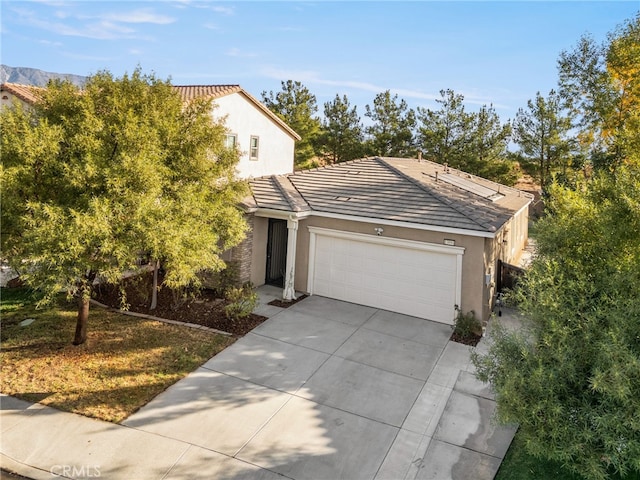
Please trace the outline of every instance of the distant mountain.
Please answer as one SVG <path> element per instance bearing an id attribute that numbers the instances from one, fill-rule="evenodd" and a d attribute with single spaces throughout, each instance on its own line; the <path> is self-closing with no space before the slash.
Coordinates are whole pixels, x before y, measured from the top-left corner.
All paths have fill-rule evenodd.
<path id="1" fill-rule="evenodd" d="M 12 67 L 5 65 L 0 65 L 0 84 L 5 82 L 45 87 L 50 79 L 70 80 L 75 85 L 83 87 L 86 81 L 86 77 L 78 75 L 47 72 L 37 69 L 25 67 Z"/>

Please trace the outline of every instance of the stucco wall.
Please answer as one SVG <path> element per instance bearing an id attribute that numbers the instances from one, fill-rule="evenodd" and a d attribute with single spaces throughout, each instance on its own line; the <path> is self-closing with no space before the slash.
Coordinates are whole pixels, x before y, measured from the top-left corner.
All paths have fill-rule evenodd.
<path id="1" fill-rule="evenodd" d="M 462 282 L 461 291 L 462 303 L 461 307 L 464 312 L 474 310 L 478 316 L 483 312 L 484 252 L 484 238 L 445 233 L 434 232 L 389 226 L 382 226 L 384 230 L 383 236 L 439 244 L 443 244 L 444 239 L 455 240 L 455 246 L 465 248 L 462 264 Z M 308 291 L 307 283 L 308 279 L 309 242 L 310 236 L 308 227 L 311 226 L 374 235 L 374 228 L 381 225 L 374 223 L 367 223 L 318 217 L 310 217 L 299 222 L 297 248 L 295 289 L 299 291 Z"/>
<path id="2" fill-rule="evenodd" d="M 529 219 L 528 208 L 525 208 L 520 211 L 501 228 L 497 233 L 495 239 L 486 239 L 485 243 L 484 256 L 485 270 L 491 274 L 490 284 L 486 285 L 483 293 L 484 303 L 484 311 L 487 318 L 490 314 L 494 303 L 499 272 L 497 263 L 499 259 L 508 264 L 518 265 L 522 252 L 528 241 L 528 223 Z"/>
<path id="3" fill-rule="evenodd" d="M 219 119 L 226 116 L 225 123 L 229 133 L 237 135 L 237 140 L 241 155 L 237 170 L 240 178 L 257 177 L 289 173 L 293 172 L 294 156 L 294 139 L 261 111 L 250 101 L 239 92 L 219 98 L 214 102 L 217 106 L 213 112 L 213 117 Z M 258 160 L 249 160 L 249 144 L 251 136 L 259 136 L 259 147 Z"/>
<path id="4" fill-rule="evenodd" d="M 0 98 L 0 108 L 10 107 L 14 105 L 15 101 L 21 103 L 23 107 L 30 108 L 30 105 L 25 102 L 11 93 L 6 91 L 2 91 Z"/>

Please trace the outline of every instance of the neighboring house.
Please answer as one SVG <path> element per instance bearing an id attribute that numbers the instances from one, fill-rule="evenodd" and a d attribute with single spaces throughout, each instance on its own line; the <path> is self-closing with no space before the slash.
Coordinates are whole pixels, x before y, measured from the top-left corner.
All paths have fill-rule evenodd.
<path id="1" fill-rule="evenodd" d="M 227 145 L 237 147 L 241 153 L 237 169 L 239 178 L 253 178 L 276 174 L 293 173 L 295 140 L 300 140 L 299 135 L 265 106 L 238 85 L 205 85 L 203 86 L 174 86 L 178 91 L 185 102 L 201 97 L 213 99 L 215 105 L 213 116 L 218 119 L 223 119 L 228 130 Z"/>
<path id="2" fill-rule="evenodd" d="M 4 83 L 0 85 L 0 108 L 8 107 L 12 105 L 17 101 L 21 102 L 25 105 L 33 105 L 37 100 L 37 95 L 38 87 L 9 83 Z"/>
<path id="3" fill-rule="evenodd" d="M 239 178 L 255 178 L 267 175 L 293 173 L 295 141 L 301 139 L 291 128 L 272 112 L 238 85 L 199 85 L 197 86 L 174 86 L 185 103 L 196 98 L 212 99 L 214 103 L 213 116 L 219 120 L 223 120 L 227 129 L 227 145 L 238 148 L 240 155 L 237 172 Z M 40 87 L 29 86 L 9 83 L 1 84 L 2 107 L 11 105 L 16 99 L 30 106 L 37 101 L 37 94 Z"/>
<path id="4" fill-rule="evenodd" d="M 378 157 L 369 158 L 293 173 L 294 145 L 298 135 L 259 102 L 236 85 L 216 86 L 176 86 L 185 101 L 202 96 L 213 98 L 216 105 L 213 116 L 225 119 L 230 144 L 235 144 L 242 153 L 238 170 L 241 177 L 251 178 L 252 194 L 243 204 L 250 228 L 246 240 L 225 254 L 224 258 L 237 264 L 239 279 L 259 286 L 266 283 L 283 286 L 283 298 L 290 299 L 299 291 L 371 306 L 449 324 L 453 323 L 456 304 L 465 312 L 473 310 L 481 320 L 488 320 L 494 303 L 500 262 L 516 264 L 526 244 L 528 236 L 528 209 L 533 197 L 529 194 L 425 160 Z M 2 105 L 16 98 L 27 103 L 34 103 L 33 87 L 4 84 L 2 88 Z"/>
<path id="5" fill-rule="evenodd" d="M 473 310 L 482 321 L 489 318 L 494 301 L 498 261 L 516 264 L 528 239 L 528 207 L 532 199 L 529 194 L 431 162 L 415 159 L 374 157 L 291 174 L 267 177 L 251 181 L 253 194 L 245 204 L 252 229 L 245 242 L 233 250 L 241 261 L 245 278 L 256 285 L 271 283 L 283 286 L 285 298 L 292 298 L 297 290 L 451 324 L 455 316 L 454 306 L 458 305 L 464 312 Z"/>

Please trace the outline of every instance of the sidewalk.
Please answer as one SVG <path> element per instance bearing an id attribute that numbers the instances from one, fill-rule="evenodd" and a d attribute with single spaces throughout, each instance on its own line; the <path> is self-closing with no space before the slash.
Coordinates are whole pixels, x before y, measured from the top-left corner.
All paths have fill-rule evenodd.
<path id="1" fill-rule="evenodd" d="M 36 480 L 53 478 L 57 476 L 71 478 L 130 478 L 140 479 L 163 478 L 190 446 L 186 443 L 118 425 L 64 412 L 38 404 L 32 404 L 3 394 L 0 398 L 1 444 L 1 464 L 2 468 Z"/>

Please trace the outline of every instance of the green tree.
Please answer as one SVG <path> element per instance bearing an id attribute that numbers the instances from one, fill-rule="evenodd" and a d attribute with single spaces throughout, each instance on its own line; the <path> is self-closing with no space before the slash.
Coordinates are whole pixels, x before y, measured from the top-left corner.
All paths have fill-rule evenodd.
<path id="1" fill-rule="evenodd" d="M 427 159 L 443 164 L 447 164 L 455 168 L 461 168 L 467 155 L 465 151 L 470 139 L 470 132 L 472 128 L 473 115 L 465 112 L 464 97 L 448 89 L 440 91 L 441 98 L 435 101 L 441 106 L 438 110 L 434 110 L 418 107 L 418 136 L 420 148 Z"/>
<path id="2" fill-rule="evenodd" d="M 526 318 L 524 328 L 517 332 L 498 331 L 487 354 L 474 356 L 479 378 L 490 381 L 496 392 L 498 420 L 519 423 L 519 433 L 531 454 L 560 462 L 572 470 L 589 479 L 605 479 L 609 473 L 640 474 L 640 328 L 640 171 L 635 167 L 620 166 L 615 176 L 601 171 L 575 191 L 555 184 L 550 187 L 549 213 L 538 225 L 538 254 L 515 296 Z"/>
<path id="3" fill-rule="evenodd" d="M 610 34 L 606 42 L 599 46 L 590 36 L 583 36 L 573 50 L 562 52 L 558 62 L 559 70 L 559 92 L 579 131 L 579 140 L 591 150 L 594 167 L 614 167 L 632 158 L 640 148 L 640 13 Z"/>
<path id="4" fill-rule="evenodd" d="M 508 160 L 507 148 L 511 133 L 510 124 L 502 124 L 493 106 L 482 106 L 478 112 L 465 112 L 464 97 L 451 90 L 441 90 L 441 98 L 435 101 L 440 105 L 439 111 L 418 107 L 419 144 L 426 158 L 482 177 L 508 184 L 514 183 L 513 162 Z"/>
<path id="5" fill-rule="evenodd" d="M 475 175 L 509 185 L 514 184 L 518 177 L 508 156 L 508 146 L 511 136 L 511 123 L 502 124 L 498 115 L 492 105 L 488 106 L 483 105 L 478 112 L 474 113 L 471 127 L 470 138 L 466 160 L 461 169 Z"/>
<path id="6" fill-rule="evenodd" d="M 295 165 L 301 167 L 306 166 L 317 154 L 317 147 L 321 130 L 320 120 L 315 116 L 318 110 L 316 98 L 300 81 L 287 80 L 281 82 L 282 90 L 276 93 L 263 91 L 261 95 L 263 103 L 294 130 L 302 139 L 295 144 Z"/>
<path id="7" fill-rule="evenodd" d="M 388 90 L 379 94 L 374 98 L 373 107 L 365 105 L 365 115 L 373 121 L 372 125 L 366 127 L 365 132 L 369 135 L 368 148 L 372 154 L 382 156 L 411 157 L 415 156 L 415 150 L 414 131 L 416 124 L 415 112 L 409 108 L 405 100 L 401 99 L 398 102 L 398 94 L 392 96 Z"/>
<path id="8" fill-rule="evenodd" d="M 571 162 L 571 144 L 567 137 L 571 124 L 569 118 L 562 115 L 561 99 L 555 91 L 551 90 L 546 100 L 538 91 L 535 100 L 528 100 L 527 109 L 519 109 L 513 124 L 514 140 L 518 144 L 525 159 L 537 164 L 537 178 L 543 191 L 551 180 L 552 171 Z"/>
<path id="9" fill-rule="evenodd" d="M 355 159 L 363 156 L 363 144 L 364 140 L 363 131 L 360 118 L 357 113 L 357 108 L 350 105 L 346 95 L 340 96 L 337 94 L 333 101 L 324 104 L 324 115 L 322 139 L 322 144 L 325 155 L 329 156 L 331 163 L 336 163 Z"/>
<path id="10" fill-rule="evenodd" d="M 86 342 L 90 299 L 95 279 L 117 283 L 125 271 L 134 269 L 140 254 L 148 254 L 154 259 L 161 260 L 167 272 L 165 282 L 170 287 L 199 284 L 198 272 L 204 268 L 221 269 L 224 265 L 219 253 L 242 240 L 246 226 L 236 203 L 246 191 L 246 185 L 233 177 L 238 153 L 224 147 L 225 127 L 212 121 L 210 102 L 198 100 L 185 106 L 169 83 L 137 71 L 116 80 L 109 72 L 101 72 L 89 78 L 82 93 L 69 83 L 51 82 L 33 109 L 24 109 L 17 105 L 2 112 L 2 165 L 4 254 L 28 284 L 43 291 L 49 300 L 63 289 L 78 300 L 78 316 L 74 345 Z"/>

